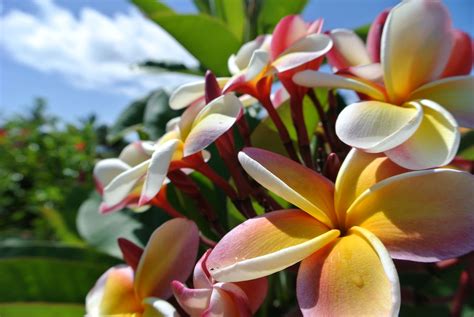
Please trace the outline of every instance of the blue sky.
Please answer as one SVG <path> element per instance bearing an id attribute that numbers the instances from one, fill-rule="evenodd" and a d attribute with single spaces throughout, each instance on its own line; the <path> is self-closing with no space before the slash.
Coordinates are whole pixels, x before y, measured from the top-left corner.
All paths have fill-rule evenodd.
<path id="1" fill-rule="evenodd" d="M 50 111 L 68 121 L 74 121 L 91 113 L 96 113 L 100 121 L 111 123 L 129 102 L 160 86 L 170 89 L 185 79 L 181 77 L 165 75 L 144 75 L 130 69 L 133 63 L 148 58 L 183 62 L 191 66 L 195 63 L 194 59 L 184 51 L 164 32 L 142 17 L 132 5 L 126 0 L 0 0 L 0 120 L 15 113 L 22 113 L 31 105 L 34 97 L 45 97 L 48 101 Z M 302 14 L 307 21 L 324 16 L 326 29 L 339 27 L 352 28 L 368 23 L 382 10 L 396 4 L 397 0 L 312 0 Z M 474 0 L 450 0 L 445 2 L 451 13 L 455 26 L 474 35 Z M 192 0 L 169 0 L 165 1 L 179 12 L 194 12 Z M 75 34 L 76 38 L 67 35 Z"/>

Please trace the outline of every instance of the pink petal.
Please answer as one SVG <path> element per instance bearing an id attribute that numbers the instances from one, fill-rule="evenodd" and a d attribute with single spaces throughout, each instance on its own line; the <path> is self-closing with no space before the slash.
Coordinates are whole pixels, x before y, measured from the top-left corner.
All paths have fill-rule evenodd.
<path id="1" fill-rule="evenodd" d="M 442 78 L 445 77 L 455 76 L 466 75 L 470 74 L 472 67 L 474 54 L 472 50 L 471 43 L 471 39 L 470 35 L 465 32 L 458 30 L 453 30 L 454 44 L 449 60 L 441 76 Z"/>
<path id="2" fill-rule="evenodd" d="M 307 31 L 307 27 L 305 23 L 300 16 L 296 15 L 290 15 L 282 18 L 275 28 L 272 35 L 272 40 L 270 46 L 271 58 L 274 60 L 284 51 L 294 43 L 299 40 L 305 36 Z"/>
<path id="3" fill-rule="evenodd" d="M 381 39 L 384 25 L 390 11 L 388 8 L 379 14 L 371 25 L 368 33 L 366 47 L 367 45 L 367 50 L 371 60 L 374 63 L 380 63 Z"/>
<path id="4" fill-rule="evenodd" d="M 192 316 L 201 316 L 208 307 L 210 301 L 212 291 L 213 292 L 212 288 L 207 288 L 191 289 L 186 287 L 185 285 L 178 281 L 173 281 L 171 285 L 173 293 L 180 306 L 185 310 L 185 312 Z"/>

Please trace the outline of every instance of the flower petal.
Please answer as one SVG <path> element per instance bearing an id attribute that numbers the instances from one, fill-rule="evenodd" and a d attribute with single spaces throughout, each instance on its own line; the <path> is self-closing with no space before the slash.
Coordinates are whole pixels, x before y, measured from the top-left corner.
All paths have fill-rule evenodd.
<path id="1" fill-rule="evenodd" d="M 380 63 L 374 63 L 370 64 L 363 65 L 350 67 L 339 71 L 338 74 L 355 76 L 355 77 L 369 81 L 382 84 L 383 82 L 383 71 Z"/>
<path id="2" fill-rule="evenodd" d="M 390 11 L 390 10 L 386 9 L 379 14 L 371 25 L 367 37 L 367 42 L 366 44 L 368 53 L 372 62 L 376 63 L 380 63 L 381 41 L 382 34 L 384 25 Z"/>
<path id="3" fill-rule="evenodd" d="M 139 299 L 136 297 L 133 286 L 133 270 L 127 266 L 120 265 L 111 268 L 104 273 L 98 280 L 95 285 L 88 294 L 86 298 L 86 311 L 89 316 L 97 316 L 132 313 L 140 312 L 142 308 Z"/>
<path id="4" fill-rule="evenodd" d="M 246 281 L 237 282 L 233 283 L 239 287 L 246 295 L 248 299 L 248 304 L 252 312 L 255 313 L 265 300 L 267 294 L 268 288 L 268 279 L 265 277 L 257 279 Z"/>
<path id="5" fill-rule="evenodd" d="M 129 169 L 131 167 L 120 159 L 110 158 L 112 159 L 107 159 L 101 160 L 96 164 L 94 168 L 93 173 L 97 188 L 97 190 L 102 194 L 104 187 L 108 185 L 115 177 Z"/>
<path id="6" fill-rule="evenodd" d="M 270 46 L 271 58 L 274 60 L 281 54 L 289 47 L 297 41 L 304 37 L 307 32 L 307 27 L 305 22 L 300 16 L 296 15 L 290 15 L 281 19 L 274 29 Z"/>
<path id="7" fill-rule="evenodd" d="M 171 304 L 166 301 L 159 298 L 149 297 L 144 300 L 143 302 L 145 309 L 143 313 L 142 317 L 179 317 L 179 315 L 175 308 Z"/>
<path id="8" fill-rule="evenodd" d="M 349 230 L 349 235 L 341 238 L 315 253 L 301 263 L 297 278 L 297 294 L 299 306 L 304 316 L 397 316 L 400 305 L 400 292 L 397 274 L 389 254 L 375 236 L 365 231 L 354 229 Z"/>
<path id="9" fill-rule="evenodd" d="M 196 225 L 192 221 L 182 218 L 176 218 L 166 222 L 156 229 L 150 238 L 138 266 L 135 277 L 135 289 L 137 294 L 142 298 L 153 296 L 166 299 L 171 295 L 170 283 L 174 280 L 182 281 L 186 280 L 192 271 L 196 259 L 199 242 L 199 233 Z"/>
<path id="10" fill-rule="evenodd" d="M 182 109 L 187 107 L 198 100 L 204 97 L 204 91 L 205 83 L 204 79 L 199 81 L 193 82 L 183 85 L 179 87 L 172 93 L 170 97 L 169 102 L 171 109 L 177 110 Z M 222 78 L 217 78 L 217 82 L 222 89 L 229 79 L 229 78 L 224 77 Z"/>
<path id="11" fill-rule="evenodd" d="M 238 98 L 231 94 L 227 94 L 214 100 L 201 110 L 195 119 L 191 129 L 184 142 L 184 156 L 188 156 L 202 150 L 208 146 L 224 133 L 231 128 L 241 114 L 243 108 L 242 104 Z"/>
<path id="12" fill-rule="evenodd" d="M 251 317 L 251 313 L 245 301 L 238 297 L 236 298 L 233 293 L 230 292 L 221 287 L 214 287 L 211 297 L 208 309 L 200 317 L 221 317 L 225 316 L 232 317 Z"/>
<path id="13" fill-rule="evenodd" d="M 228 61 L 228 67 L 230 72 L 234 75 L 238 73 L 247 68 L 249 64 L 254 52 L 258 49 L 262 49 L 268 52 L 270 48 L 270 44 L 272 36 L 270 35 L 260 35 L 254 40 L 244 44 L 235 55 L 231 55 Z"/>
<path id="14" fill-rule="evenodd" d="M 157 195 L 161 188 L 168 172 L 169 167 L 175 153 L 179 146 L 183 146 L 180 140 L 173 139 L 175 140 L 170 140 L 158 146 L 152 156 L 147 170 L 139 202 L 140 206 L 145 204 L 155 197 Z"/>
<path id="15" fill-rule="evenodd" d="M 345 213 L 353 202 L 367 189 L 386 178 L 406 172 L 407 170 L 394 163 L 383 154 L 373 154 L 364 152 L 353 148 L 346 157 L 338 173 L 335 185 L 335 210 L 337 210 L 340 223 L 344 223 Z"/>
<path id="16" fill-rule="evenodd" d="M 332 43 L 331 38 L 324 34 L 311 34 L 293 44 L 293 45 L 283 52 L 280 57 L 273 61 L 272 66 L 280 73 L 290 70 L 302 65 L 306 64 L 323 56 L 331 49 Z"/>
<path id="17" fill-rule="evenodd" d="M 193 276 L 193 284 L 194 288 L 212 288 L 213 281 L 212 283 L 210 276 L 210 275 L 207 269 L 206 264 L 207 259 L 211 253 L 212 249 L 208 249 L 202 256 L 196 264 L 194 269 Z"/>
<path id="18" fill-rule="evenodd" d="M 352 30 L 344 29 L 335 29 L 328 32 L 333 42 L 333 48 L 328 52 L 327 56 L 329 63 L 337 69 L 343 69 L 348 67 L 368 64 L 372 63 L 364 43 L 357 34 L 355 34 Z"/>
<path id="19" fill-rule="evenodd" d="M 245 171 L 261 185 L 295 205 L 330 227 L 334 225 L 336 220 L 333 203 L 334 191 L 334 187 L 333 183 L 312 170 L 305 167 L 285 157 L 265 150 L 254 148 L 246 148 L 238 154 L 239 160 Z"/>
<path id="20" fill-rule="evenodd" d="M 117 205 L 123 201 L 132 191 L 141 178 L 145 176 L 150 160 L 147 160 L 140 164 L 125 171 L 117 176 L 104 188 L 103 199 L 105 203 L 109 206 L 113 206 Z"/>
<path id="21" fill-rule="evenodd" d="M 410 136 L 414 134 L 421 122 L 423 112 L 421 106 L 414 102 L 405 104 L 401 107 L 386 103 L 375 101 L 366 101 L 352 104 L 345 108 L 340 114 L 336 122 L 336 134 L 343 142 L 351 146 L 368 152 L 375 153 L 382 152 L 395 147 L 406 141 Z"/>
<path id="22" fill-rule="evenodd" d="M 436 169 L 410 172 L 388 178 L 372 187 L 361 195 L 348 211 L 347 226 L 360 226 L 374 233 L 383 243 L 394 258 L 414 261 L 429 262 L 441 260 L 461 255 L 474 249 L 474 214 L 473 210 L 474 202 L 474 177 L 468 173 L 449 169 Z"/>
<path id="23" fill-rule="evenodd" d="M 143 145 L 144 143 L 147 147 L 146 142 L 137 141 L 132 143 L 131 143 L 124 148 L 121 152 L 119 156 L 119 159 L 131 166 L 135 166 L 149 159 L 150 155 L 147 154 Z"/>
<path id="24" fill-rule="evenodd" d="M 472 48 L 472 41 L 470 35 L 465 32 L 458 30 L 453 30 L 454 44 L 453 48 L 450 55 L 450 58 L 441 76 L 442 78 L 447 77 L 454 76 L 467 75 L 471 72 L 472 68 L 474 54 Z"/>
<path id="25" fill-rule="evenodd" d="M 358 79 L 331 74 L 318 71 L 307 70 L 298 73 L 293 77 L 293 81 L 297 84 L 306 87 L 338 88 L 345 89 L 350 89 L 367 95 L 377 100 L 385 100 L 385 96 L 382 90 L 373 84 Z"/>
<path id="26" fill-rule="evenodd" d="M 441 166 L 449 164 L 454 157 L 458 149 L 460 140 L 460 134 L 456 120 L 443 108 L 437 104 L 429 100 L 422 100 L 418 102 L 423 106 L 423 118 L 421 123 L 416 132 L 403 143 L 396 147 L 386 151 L 385 154 L 393 161 L 403 167 L 410 169 L 423 169 Z"/>
<path id="27" fill-rule="evenodd" d="M 208 308 L 212 292 L 212 288 L 205 288 L 191 289 L 186 287 L 185 285 L 178 281 L 173 281 L 171 285 L 172 287 L 173 293 L 180 306 L 184 309 L 185 312 L 191 316 L 200 316 Z"/>
<path id="28" fill-rule="evenodd" d="M 454 116 L 461 126 L 469 128 L 474 128 L 474 76 L 460 76 L 458 77 L 451 77 L 432 82 L 421 87 L 414 91 L 410 97 L 411 100 L 418 99 L 428 99 L 433 101 L 444 107 L 447 110 Z"/>
<path id="29" fill-rule="evenodd" d="M 451 30 L 451 22 L 448 11 L 440 1 L 415 0 L 413 1 L 404 1 L 391 10 L 384 27 L 382 38 L 382 63 L 384 70 L 384 81 L 391 102 L 399 104 L 406 100 L 411 92 L 422 85 L 439 77 L 447 64 L 453 44 L 453 38 Z"/>
<path id="30" fill-rule="evenodd" d="M 226 282 L 233 282 L 254 279 L 269 275 L 297 263 L 340 235 L 338 230 L 330 230 L 324 225 L 304 212 L 296 210 L 281 210 L 268 213 L 263 216 L 247 220 L 224 236 L 211 253 L 207 261 L 207 267 L 215 280 Z"/>

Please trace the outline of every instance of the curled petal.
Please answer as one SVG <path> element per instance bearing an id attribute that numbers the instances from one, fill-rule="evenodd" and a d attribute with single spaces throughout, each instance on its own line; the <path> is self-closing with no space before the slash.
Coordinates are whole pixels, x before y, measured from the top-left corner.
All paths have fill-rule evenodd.
<path id="1" fill-rule="evenodd" d="M 306 24 L 300 16 L 296 15 L 291 15 L 283 18 L 280 21 L 275 27 L 274 29 L 270 46 L 271 58 L 274 60 L 288 48 L 293 44 L 302 38 L 307 34 L 307 28 Z"/>
<path id="2" fill-rule="evenodd" d="M 170 140 L 158 146 L 152 156 L 147 170 L 139 202 L 140 206 L 147 203 L 157 195 L 164 183 L 171 162 L 175 153 L 179 146 L 182 146 L 182 141 L 174 139 L 176 140 Z"/>
<path id="3" fill-rule="evenodd" d="M 380 61 L 381 43 L 381 39 L 384 25 L 390 11 L 387 9 L 379 14 L 371 25 L 367 37 L 367 50 L 370 57 L 371 61 L 375 63 L 379 63 Z"/>
<path id="4" fill-rule="evenodd" d="M 194 288 L 212 288 L 212 286 L 213 282 L 211 280 L 210 275 L 207 269 L 206 264 L 207 259 L 209 256 L 212 250 L 208 249 L 199 260 L 196 264 L 193 275 L 193 284 Z"/>
<path id="5" fill-rule="evenodd" d="M 97 188 L 100 193 L 102 193 L 105 186 L 107 186 L 115 177 L 129 169 L 131 167 L 120 159 L 105 159 L 99 161 L 95 166 L 93 172 L 94 178 L 96 182 Z"/>
<path id="6" fill-rule="evenodd" d="M 257 49 L 261 49 L 265 51 L 269 51 L 270 43 L 271 39 L 271 35 L 259 35 L 256 39 L 245 44 L 240 48 L 236 55 L 231 56 L 228 61 L 228 67 L 231 73 L 234 75 L 238 73 L 247 68 L 250 62 L 251 58 L 253 54 Z"/>
<path id="7" fill-rule="evenodd" d="M 336 122 L 336 133 L 343 142 L 353 147 L 372 153 L 382 152 L 395 147 L 401 144 L 414 134 L 421 122 L 423 113 L 421 106 L 414 102 L 408 103 L 401 107 L 386 103 L 375 101 L 366 101 L 352 104 L 345 108 L 340 114 Z"/>
<path id="8" fill-rule="evenodd" d="M 328 52 L 327 57 L 330 64 L 338 69 L 343 69 L 348 67 L 368 64 L 372 63 L 363 41 L 351 30 L 343 29 L 337 29 L 330 31 L 329 35 L 334 43 L 332 49 Z"/>
<path id="9" fill-rule="evenodd" d="M 140 181 L 142 177 L 146 175 L 147 170 L 150 163 L 150 159 L 140 164 L 125 171 L 117 176 L 104 188 L 103 199 L 105 203 L 109 206 L 114 206 L 120 204 L 124 200 L 125 200 L 135 187 L 136 184 Z"/>
<path id="10" fill-rule="evenodd" d="M 300 40 L 295 43 L 283 52 L 277 59 L 273 61 L 272 66 L 280 73 L 296 68 L 299 66 L 306 64 L 323 56 L 332 48 L 332 41 L 327 35 L 321 34 L 312 34 Z"/>
<path id="11" fill-rule="evenodd" d="M 89 316 L 98 316 L 118 314 L 135 313 L 142 311 L 140 300 L 136 297 L 133 286 L 133 269 L 127 266 L 120 265 L 111 268 L 104 273 L 98 280 L 95 285 L 88 294 L 86 298 L 86 311 Z"/>
<path id="12" fill-rule="evenodd" d="M 459 256 L 474 249 L 474 233 L 472 229 L 474 224 L 474 177 L 468 173 L 449 169 L 436 169 L 410 172 L 388 178 L 370 188 L 361 195 L 348 211 L 347 226 L 359 226 L 368 230 L 377 236 L 387 248 L 394 258 L 414 261 L 431 262 Z"/>
<path id="13" fill-rule="evenodd" d="M 305 167 L 285 157 L 265 150 L 254 148 L 246 148 L 237 155 L 240 162 L 246 172 L 253 178 L 262 185 L 291 203 L 297 206 L 320 221 L 331 227 L 336 221 L 333 203 L 334 187 L 333 183 L 312 170 Z"/>
<path id="14" fill-rule="evenodd" d="M 249 219 L 229 232 L 217 245 L 211 253 L 207 261 L 207 267 L 212 276 L 218 281 L 229 282 L 235 282 L 254 279 L 269 275 L 297 263 L 339 236 L 339 230 L 331 230 L 321 223 L 307 214 L 297 210 L 281 210 L 265 214 L 260 217 Z"/>
<path id="15" fill-rule="evenodd" d="M 229 292 L 226 288 L 221 286 L 222 282 L 213 289 L 208 309 L 200 316 L 205 317 L 221 317 L 225 316 L 234 317 L 251 317 L 251 313 L 249 308 L 245 297 L 236 297 L 234 292 Z M 228 285 L 228 283 L 224 283 L 224 285 Z M 244 296 L 246 294 L 240 294 Z"/>
<path id="16" fill-rule="evenodd" d="M 447 77 L 454 76 L 467 75 L 471 73 L 472 67 L 474 54 L 472 48 L 472 40 L 469 34 L 466 33 L 459 30 L 453 30 L 454 44 L 453 48 L 451 52 L 449 60 L 441 76 L 442 78 Z"/>
<path id="17" fill-rule="evenodd" d="M 178 281 L 173 281 L 171 285 L 173 293 L 180 306 L 191 316 L 201 316 L 204 311 L 208 308 L 212 292 L 212 288 L 207 288 L 191 289 L 186 287 L 185 285 Z"/>
<path id="18" fill-rule="evenodd" d="M 139 142 L 134 142 L 126 146 L 121 152 L 119 156 L 119 159 L 131 166 L 135 166 L 149 159 L 150 157 L 144 148 L 142 144 L 145 142 L 141 142 L 137 141 Z"/>
<path id="19" fill-rule="evenodd" d="M 141 298 L 152 297 L 157 297 L 165 299 L 171 295 L 170 283 L 174 280 L 182 281 L 186 280 L 192 271 L 197 255 L 199 240 L 199 233 L 196 225 L 192 221 L 182 218 L 176 218 L 166 222 L 154 231 L 145 249 L 138 266 L 135 277 L 135 289 L 137 293 Z"/>
<path id="20" fill-rule="evenodd" d="M 410 99 L 429 99 L 439 104 L 453 115 L 462 127 L 474 128 L 474 77 L 470 76 L 460 76 L 456 77 L 451 77 L 432 82 L 421 87 L 414 91 L 410 97 Z"/>
<path id="21" fill-rule="evenodd" d="M 257 279 L 246 281 L 237 282 L 233 283 L 239 287 L 246 295 L 248 299 L 248 304 L 250 308 L 252 313 L 255 313 L 265 300 L 267 294 L 268 288 L 268 279 L 265 277 Z"/>
<path id="22" fill-rule="evenodd" d="M 384 92 L 378 87 L 373 84 L 357 79 L 335 75 L 317 71 L 307 70 L 293 75 L 293 81 L 297 84 L 306 87 L 338 88 L 355 90 L 356 91 L 367 95 L 377 100 L 385 100 Z"/>
<path id="23" fill-rule="evenodd" d="M 338 239 L 329 245 L 318 251 L 301 263 L 297 279 L 297 294 L 299 306 L 304 316 L 397 316 L 400 305 L 400 294 L 398 278 L 394 265 L 388 253 L 378 239 L 369 232 L 354 228 L 349 231 L 349 235 Z"/>
<path id="24" fill-rule="evenodd" d="M 169 102 L 171 108 L 175 110 L 183 109 L 187 107 L 198 100 L 204 97 L 204 88 L 205 84 L 204 79 L 200 81 L 194 82 L 182 85 L 175 90 L 170 97 Z M 229 78 L 217 78 L 218 83 L 221 88 L 226 84 Z"/>
<path id="25" fill-rule="evenodd" d="M 401 166 L 410 169 L 423 169 L 447 165 L 454 157 L 458 149 L 460 140 L 460 134 L 457 123 L 450 113 L 437 104 L 429 100 L 422 100 L 419 102 L 423 107 L 423 117 L 421 123 L 416 132 L 400 145 L 384 152 L 390 159 Z"/>
<path id="26" fill-rule="evenodd" d="M 196 117 L 194 121 L 191 129 L 184 142 L 184 156 L 188 156 L 202 150 L 208 146 L 233 126 L 233 125 L 242 113 L 243 105 L 237 97 L 231 94 L 226 94 L 214 100 L 203 108 Z"/>
<path id="27" fill-rule="evenodd" d="M 382 63 L 384 70 L 384 81 L 391 102 L 399 104 L 406 100 L 410 93 L 422 85 L 439 77 L 447 64 L 453 44 L 453 38 L 451 28 L 451 22 L 448 11 L 440 1 L 416 0 L 414 1 L 404 1 L 391 10 L 384 27 L 382 38 Z"/>
<path id="28" fill-rule="evenodd" d="M 335 209 L 339 212 L 338 216 L 341 223 L 345 218 L 345 214 L 351 205 L 361 194 L 372 186 L 389 177 L 409 171 L 394 163 L 383 154 L 377 154 L 367 153 L 356 149 L 352 149 L 345 159 L 338 173 L 335 185 Z"/>

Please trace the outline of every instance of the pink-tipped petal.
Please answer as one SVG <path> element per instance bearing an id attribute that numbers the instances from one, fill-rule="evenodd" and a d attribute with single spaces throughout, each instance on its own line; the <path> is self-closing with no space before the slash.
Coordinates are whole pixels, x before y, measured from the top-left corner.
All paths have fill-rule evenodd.
<path id="1" fill-rule="evenodd" d="M 441 76 L 442 78 L 447 77 L 455 76 L 466 75 L 470 74 L 472 67 L 474 54 L 471 45 L 472 40 L 469 34 L 465 32 L 458 30 L 453 30 L 454 44 L 449 60 Z"/>
<path id="2" fill-rule="evenodd" d="M 384 25 L 390 11 L 389 9 L 386 9 L 377 16 L 373 23 L 372 23 L 367 36 L 367 42 L 366 44 L 368 53 L 372 62 L 376 63 L 380 62 L 381 43 L 381 39 Z"/>
<path id="3" fill-rule="evenodd" d="M 300 264 L 297 280 L 297 294 L 299 306 L 304 316 L 397 316 L 400 305 L 400 295 L 398 278 L 392 261 L 388 253 L 374 235 L 367 236 L 356 230 L 351 230 L 348 235 L 341 238 L 315 253 Z"/>
<path id="4" fill-rule="evenodd" d="M 179 87 L 171 94 L 169 102 L 171 108 L 175 110 L 182 109 L 187 107 L 198 100 L 204 96 L 204 80 L 185 84 Z M 230 78 L 217 78 L 220 87 L 222 88 Z"/>
<path id="5" fill-rule="evenodd" d="M 381 60 L 384 70 L 384 81 L 391 102 L 398 104 L 406 100 L 410 93 L 422 85 L 439 77 L 447 64 L 453 45 L 452 27 L 448 11 L 440 1 L 423 0 L 403 1 L 391 10 L 384 27 L 382 38 L 382 56 Z"/>
<path id="6" fill-rule="evenodd" d="M 124 148 L 121 152 L 119 156 L 119 159 L 126 163 L 130 166 L 135 166 L 149 159 L 150 157 L 144 148 L 142 144 L 143 142 L 138 141 L 131 143 Z"/>
<path id="7" fill-rule="evenodd" d="M 333 183 L 319 174 L 283 156 L 264 150 L 256 148 L 245 148 L 238 156 L 240 162 L 245 171 L 260 184 L 291 203 L 295 205 L 330 227 L 334 224 L 336 219 L 333 205 L 334 189 Z"/>
<path id="8" fill-rule="evenodd" d="M 251 313 L 246 301 L 240 297 L 237 297 L 232 293 L 228 291 L 219 285 L 213 289 L 208 309 L 200 316 L 203 317 L 250 317 Z"/>
<path id="9" fill-rule="evenodd" d="M 228 61 L 228 66 L 229 70 L 233 75 L 237 74 L 243 70 L 248 67 L 249 64 L 254 52 L 259 49 L 263 50 L 268 52 L 270 48 L 269 49 L 271 39 L 271 35 L 260 35 L 254 40 L 244 44 L 239 50 L 236 54 L 231 56 Z"/>
<path id="10" fill-rule="evenodd" d="M 351 30 L 343 29 L 337 29 L 330 31 L 329 35 L 334 43 L 332 49 L 328 52 L 327 57 L 330 64 L 337 69 L 344 69 L 353 66 L 365 65 L 372 63 L 363 41 Z"/>
<path id="11" fill-rule="evenodd" d="M 183 282 L 187 279 L 192 271 L 196 259 L 199 242 L 199 233 L 196 225 L 192 221 L 182 218 L 176 218 L 166 222 L 156 229 L 150 238 L 139 264 L 135 277 L 135 289 L 138 295 L 143 298 L 152 296 L 167 299 L 171 294 L 171 290 L 170 285 L 171 281 L 176 280 Z"/>
<path id="12" fill-rule="evenodd" d="M 115 177 L 129 169 L 131 167 L 120 159 L 110 158 L 112 159 L 107 159 L 101 160 L 96 164 L 93 171 L 94 179 L 95 179 L 98 191 L 102 194 L 104 187 L 108 185 Z"/>
<path id="13" fill-rule="evenodd" d="M 226 94 L 214 100 L 203 108 L 196 117 L 194 121 L 191 129 L 184 142 L 184 156 L 188 156 L 202 150 L 208 146 L 233 126 L 233 125 L 242 113 L 243 105 L 237 97 L 231 94 Z"/>
<path id="14" fill-rule="evenodd" d="M 268 289 L 268 279 L 266 277 L 253 280 L 238 282 L 233 283 L 238 286 L 246 295 L 248 299 L 248 304 L 253 314 L 257 311 L 264 301 L 266 297 Z"/>
<path id="15" fill-rule="evenodd" d="M 210 301 L 212 291 L 213 292 L 212 288 L 206 288 L 192 289 L 188 288 L 182 283 L 178 281 L 173 281 L 171 285 L 173 293 L 180 306 L 184 309 L 185 312 L 191 316 L 201 316 L 208 307 Z"/>
<path id="16" fill-rule="evenodd" d="M 118 240 L 118 244 L 120 249 L 122 253 L 122 256 L 125 262 L 135 271 L 136 271 L 139 262 L 144 250 L 140 247 L 131 241 L 124 238 L 119 238 Z"/>
<path id="17" fill-rule="evenodd" d="M 460 134 L 456 120 L 452 116 L 452 115 L 439 105 L 429 100 L 422 100 L 418 102 L 423 106 L 423 117 L 421 123 L 415 133 L 404 142 L 398 146 L 384 152 L 392 161 L 405 168 L 414 170 L 430 168 L 442 166 L 449 164 L 454 157 L 458 149 L 460 141 Z"/>
<path id="18" fill-rule="evenodd" d="M 304 37 L 307 33 L 307 27 L 305 22 L 297 15 L 291 15 L 283 18 L 280 21 L 276 26 L 273 32 L 271 43 L 270 47 L 271 57 L 274 60 L 289 47 L 297 41 Z"/>
<path id="19" fill-rule="evenodd" d="M 459 256 L 470 251 L 474 250 L 474 214 L 473 210 L 474 202 L 474 176 L 468 173 L 449 169 L 436 169 L 410 172 L 388 178 L 373 186 L 361 195 L 348 211 L 347 220 L 347 226 L 360 226 L 370 231 L 378 237 L 391 253 L 393 258 L 424 262 L 432 262 Z"/>
<path id="20" fill-rule="evenodd" d="M 206 266 L 206 262 L 212 250 L 213 249 L 208 249 L 199 260 L 196 264 L 193 275 L 193 284 L 194 288 L 212 288 L 212 283 L 211 278 Z"/>
<path id="21" fill-rule="evenodd" d="M 215 280 L 226 282 L 234 282 L 254 279 L 269 275 L 297 263 L 334 239 L 339 235 L 339 231 L 330 229 L 304 212 L 296 210 L 281 210 L 268 213 L 260 217 L 249 219 L 229 232 L 215 247 L 207 260 L 207 267 Z"/>
<path id="22" fill-rule="evenodd" d="M 474 77 L 470 76 L 458 76 L 456 77 L 451 77 L 432 82 L 421 87 L 411 94 L 410 99 L 428 99 L 436 102 L 452 114 L 461 127 L 474 128 Z"/>

